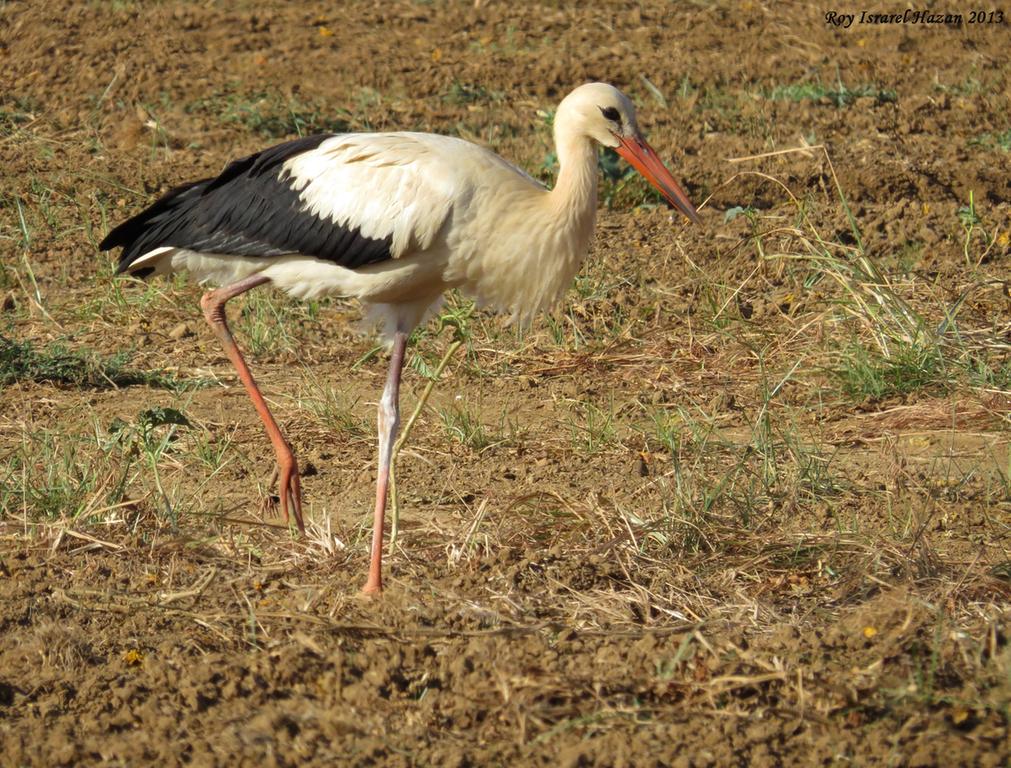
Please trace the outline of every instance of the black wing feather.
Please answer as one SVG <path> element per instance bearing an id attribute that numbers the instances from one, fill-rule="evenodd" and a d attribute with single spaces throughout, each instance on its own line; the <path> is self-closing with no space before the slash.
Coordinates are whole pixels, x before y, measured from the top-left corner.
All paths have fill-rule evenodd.
<path id="1" fill-rule="evenodd" d="M 377 239 L 365 237 L 354 227 L 337 225 L 308 212 L 289 179 L 281 176 L 281 166 L 290 158 L 316 149 L 331 134 L 321 134 L 289 141 L 232 162 L 217 177 L 200 180 L 175 188 L 142 212 L 113 229 L 100 245 L 102 250 L 122 247 L 117 273 L 128 271 L 131 264 L 144 254 L 158 247 L 178 247 L 200 252 L 255 257 L 272 257 L 295 253 L 316 257 L 353 269 L 390 259 L 392 237 Z M 139 268 L 135 274 L 149 273 L 151 268 Z"/>

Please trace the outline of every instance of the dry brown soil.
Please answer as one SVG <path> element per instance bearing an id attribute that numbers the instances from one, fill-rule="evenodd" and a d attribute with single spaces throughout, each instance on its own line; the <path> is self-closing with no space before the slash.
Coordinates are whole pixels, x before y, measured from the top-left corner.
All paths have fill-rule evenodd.
<path id="1" fill-rule="evenodd" d="M 1011 227 L 1008 23 L 826 27 L 823 7 L 804 4 L 415 2 L 277 3 L 14 2 L 0 2 L 0 336 L 35 348 L 128 354 L 130 368 L 182 380 L 184 388 L 31 375 L 7 378 L 0 397 L 0 765 L 797 766 L 1009 765 L 1011 700 L 1008 393 L 1008 231 Z M 610 80 L 636 99 L 643 128 L 702 208 L 702 226 L 683 226 L 631 182 L 609 192 L 585 271 L 558 311 L 522 333 L 484 312 L 471 318 L 467 353 L 451 362 L 399 463 L 403 525 L 382 599 L 362 599 L 374 474 L 373 411 L 385 363 L 355 326 L 359 309 L 338 299 L 307 307 L 273 296 L 234 302 L 238 335 L 302 462 L 310 535 L 298 538 L 262 511 L 272 460 L 255 414 L 198 312 L 199 288 L 180 280 L 145 285 L 111 278 L 112 257 L 95 248 L 106 230 L 175 184 L 218 171 L 227 160 L 303 131 L 413 129 L 455 134 L 483 144 L 551 181 L 549 112 L 568 89 L 589 79 Z M 845 383 L 864 350 L 883 367 L 896 339 L 869 280 L 847 282 L 810 256 L 819 247 L 808 222 L 844 265 L 870 256 L 892 289 L 943 338 L 942 357 L 900 368 L 892 387 L 876 394 Z M 411 408 L 452 333 L 432 325 L 413 348 L 403 403 Z M 187 424 L 151 425 L 152 408 L 177 409 Z M 979 223 L 965 228 L 971 195 Z"/>

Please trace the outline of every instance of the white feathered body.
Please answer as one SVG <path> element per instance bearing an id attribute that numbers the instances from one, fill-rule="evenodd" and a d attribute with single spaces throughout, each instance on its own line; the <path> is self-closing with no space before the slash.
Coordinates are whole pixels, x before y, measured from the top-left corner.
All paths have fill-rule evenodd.
<path id="1" fill-rule="evenodd" d="M 571 282 L 588 250 L 596 211 L 596 153 L 589 141 L 573 141 L 558 150 L 567 157 L 553 192 L 495 154 L 461 139 L 431 134 L 403 132 L 335 135 L 324 140 L 318 147 L 286 160 L 276 176 L 297 192 L 304 212 L 374 239 L 390 238 L 390 259 L 352 269 L 298 253 L 270 257 L 208 253 L 162 246 L 140 256 L 130 268 L 153 267 L 156 273 L 186 270 L 202 282 L 227 284 L 259 272 L 293 296 L 304 299 L 330 295 L 355 297 L 373 306 L 390 332 L 397 326 L 411 329 L 448 288 L 457 288 L 478 301 L 525 319 L 553 303 Z"/>

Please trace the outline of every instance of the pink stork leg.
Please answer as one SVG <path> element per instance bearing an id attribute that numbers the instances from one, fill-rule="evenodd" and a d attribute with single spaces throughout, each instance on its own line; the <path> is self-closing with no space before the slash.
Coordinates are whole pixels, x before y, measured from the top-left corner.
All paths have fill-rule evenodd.
<path id="1" fill-rule="evenodd" d="M 305 533 L 302 515 L 300 481 L 296 459 L 271 413 L 228 327 L 224 306 L 228 300 L 262 284 L 270 282 L 270 278 L 260 275 L 253 275 L 237 282 L 205 293 L 200 301 L 205 318 L 221 342 L 227 355 L 233 364 L 263 423 L 276 454 L 278 464 L 279 496 L 285 521 L 289 521 L 289 504 L 300 533 Z"/>
<path id="2" fill-rule="evenodd" d="M 382 560 L 384 521 L 392 453 L 399 426 L 399 387 L 408 336 L 405 332 L 397 330 L 394 337 L 387 379 L 378 410 L 378 425 L 379 459 L 370 565 L 367 582 L 363 589 L 363 594 L 377 594 L 382 592 Z"/>

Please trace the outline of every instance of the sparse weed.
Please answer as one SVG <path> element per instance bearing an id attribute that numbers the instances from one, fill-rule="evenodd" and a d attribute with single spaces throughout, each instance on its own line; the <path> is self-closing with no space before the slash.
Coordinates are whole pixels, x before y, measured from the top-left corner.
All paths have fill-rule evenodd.
<path id="1" fill-rule="evenodd" d="M 509 421 L 503 411 L 496 427 L 490 427 L 481 421 L 480 414 L 465 403 L 459 402 L 450 407 L 438 410 L 444 431 L 448 437 L 468 447 L 479 454 L 492 447 L 496 447 L 512 442 L 518 432 L 517 425 Z"/>
<path id="2" fill-rule="evenodd" d="M 187 112 L 211 115 L 226 122 L 237 123 L 249 130 L 267 138 L 278 139 L 294 135 L 299 136 L 325 132 L 339 133 L 348 130 L 351 124 L 351 113 L 313 102 L 307 102 L 294 97 L 288 98 L 277 92 L 255 92 L 247 93 L 215 94 L 191 103 L 186 108 Z"/>
<path id="3" fill-rule="evenodd" d="M 615 402 L 612 394 L 606 410 L 589 401 L 571 401 L 567 420 L 573 449 L 581 453 L 596 453 L 614 446 L 617 441 L 617 429 L 615 421 Z"/>
<path id="4" fill-rule="evenodd" d="M 199 460 L 205 467 L 213 472 L 220 470 L 227 463 L 225 457 L 234 442 L 231 435 L 219 437 L 204 429 L 197 437 L 193 444 L 195 454 Z"/>
<path id="5" fill-rule="evenodd" d="M 117 418 L 110 426 L 105 446 L 107 450 L 118 444 L 125 457 L 144 456 L 151 471 L 151 475 L 159 496 L 162 513 L 174 526 L 178 524 L 179 510 L 163 487 L 160 470 L 160 462 L 178 438 L 179 428 L 192 429 L 191 421 L 180 411 L 174 408 L 154 407 L 142 411 L 132 423 Z"/>
<path id="6" fill-rule="evenodd" d="M 967 266 L 977 270 L 996 245 L 996 236 L 989 233 L 983 227 L 983 221 L 976 209 L 974 193 L 970 189 L 968 205 L 960 207 L 957 212 L 958 218 L 964 232 L 963 253 Z M 983 239 L 983 249 L 974 263 L 970 252 L 974 234 L 978 234 Z"/>
<path id="7" fill-rule="evenodd" d="M 801 101 L 812 101 L 817 102 L 825 100 L 839 108 L 851 105 L 860 98 L 872 98 L 878 103 L 894 102 L 897 98 L 895 91 L 865 84 L 851 88 L 839 81 L 834 87 L 815 81 L 773 87 L 768 93 L 768 97 L 774 100 Z"/>
<path id="8" fill-rule="evenodd" d="M 974 137 L 968 140 L 969 147 L 977 147 L 989 150 L 999 150 L 1006 153 L 1011 151 L 1011 127 L 1007 130 L 996 134 L 987 132 Z"/>
<path id="9" fill-rule="evenodd" d="M 703 89 L 696 106 L 701 112 L 711 112 L 728 121 L 737 120 L 741 117 L 741 93 L 732 92 L 722 85 L 706 84 Z"/>
<path id="10" fill-rule="evenodd" d="M 869 398 L 879 399 L 930 388 L 942 393 L 952 382 L 939 348 L 933 345 L 923 344 L 895 345 L 887 356 L 857 344 L 853 344 L 840 350 L 837 366 L 833 371 L 846 395 L 859 401 Z"/>
<path id="11" fill-rule="evenodd" d="M 370 425 L 367 419 L 360 415 L 355 410 L 359 402 L 360 397 L 350 395 L 347 390 L 320 380 L 310 369 L 305 368 L 305 383 L 298 401 L 299 407 L 307 410 L 319 418 L 327 430 L 331 431 L 339 439 L 347 439 L 360 438 L 370 433 Z"/>
<path id="12" fill-rule="evenodd" d="M 1006 392 L 1011 392 L 1011 356 L 994 351 L 984 350 L 972 350 L 961 361 L 964 365 L 971 384 L 975 386 Z"/>
<path id="13" fill-rule="evenodd" d="M 477 84 L 463 83 L 455 79 L 444 98 L 451 104 L 458 105 L 465 105 L 502 99 L 502 94 L 489 92 L 484 86 Z"/>
<path id="14" fill-rule="evenodd" d="M 109 357 L 101 357 L 87 350 L 74 350 L 60 343 L 54 343 L 39 351 L 31 341 L 19 341 L 0 336 L 0 386 L 17 381 L 47 382 L 71 386 L 104 387 L 143 385 L 178 391 L 203 384 L 202 382 L 181 380 L 170 374 L 154 371 L 142 371 L 127 367 L 130 353 L 122 352 Z"/>
<path id="15" fill-rule="evenodd" d="M 312 303 L 303 304 L 288 298 L 274 291 L 250 291 L 246 294 L 237 325 L 245 337 L 250 352 L 254 354 L 293 350 L 296 344 L 294 332 L 301 321 L 311 319 L 313 314 Z"/>
<path id="16" fill-rule="evenodd" d="M 186 276 L 181 274 L 174 275 L 170 284 L 166 285 L 163 280 L 150 280 L 144 281 L 129 277 L 113 277 L 109 269 L 103 265 L 102 270 L 108 274 L 108 289 L 90 300 L 82 303 L 77 309 L 76 316 L 83 321 L 97 316 L 110 323 L 120 325 L 150 317 L 159 306 L 164 306 L 172 302 L 172 294 L 183 287 Z"/>
<path id="17" fill-rule="evenodd" d="M 468 407 L 457 404 L 449 408 L 442 409 L 438 411 L 445 432 L 449 437 L 479 453 L 491 445 L 494 441 L 477 414 L 471 411 Z"/>
<path id="18" fill-rule="evenodd" d="M 45 431 L 34 436 L 23 435 L 21 445 L 6 457 L 0 467 L 0 519 L 21 515 L 27 522 L 66 519 L 75 520 L 105 506 L 117 503 L 122 499 L 122 485 L 102 483 L 115 472 L 102 462 L 102 457 L 86 450 L 82 438 Z"/>
<path id="19" fill-rule="evenodd" d="M 22 126 L 31 122 L 35 118 L 31 110 L 21 109 L 15 106 L 14 108 L 6 107 L 0 108 L 0 136 L 11 136 L 18 132 Z"/>
<path id="20" fill-rule="evenodd" d="M 414 330 L 410 342 L 412 353 L 409 359 L 409 365 L 419 376 L 430 381 L 437 377 L 448 362 L 448 358 L 444 355 L 441 359 L 430 359 L 426 356 L 435 350 L 436 339 L 449 327 L 453 330 L 452 352 L 447 353 L 451 357 L 460 346 L 464 347 L 465 358 L 464 362 L 470 373 L 480 376 L 485 374 L 480 361 L 473 348 L 473 337 L 472 324 L 476 317 L 476 308 L 473 300 L 464 298 L 456 291 L 449 293 L 434 323 L 423 324 Z"/>
<path id="21" fill-rule="evenodd" d="M 153 106 L 145 104 L 138 104 L 137 109 L 143 116 L 145 125 L 148 129 L 150 143 L 149 160 L 154 161 L 158 158 L 159 152 L 166 155 L 171 151 L 171 143 L 169 132 L 157 115 L 157 112 Z"/>

